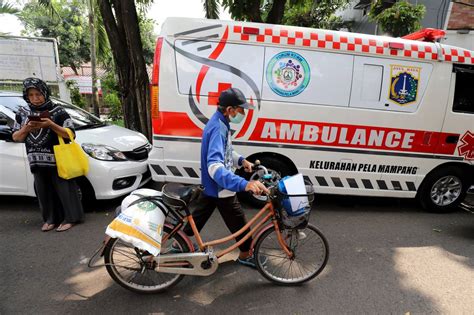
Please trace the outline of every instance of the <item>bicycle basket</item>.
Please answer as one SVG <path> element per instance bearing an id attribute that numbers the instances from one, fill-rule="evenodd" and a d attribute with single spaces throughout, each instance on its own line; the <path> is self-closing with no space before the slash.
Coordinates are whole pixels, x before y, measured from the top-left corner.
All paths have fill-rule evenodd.
<path id="1" fill-rule="evenodd" d="M 309 221 L 309 219 L 313 201 L 314 201 L 314 190 L 312 185 L 305 183 L 306 194 L 293 195 L 286 194 L 285 188 L 280 185 L 277 194 L 277 200 L 278 208 L 282 224 L 285 228 L 290 229 L 300 229 L 306 227 Z M 295 200 L 293 200 L 293 208 L 291 198 L 298 198 L 299 204 L 294 210 Z"/>

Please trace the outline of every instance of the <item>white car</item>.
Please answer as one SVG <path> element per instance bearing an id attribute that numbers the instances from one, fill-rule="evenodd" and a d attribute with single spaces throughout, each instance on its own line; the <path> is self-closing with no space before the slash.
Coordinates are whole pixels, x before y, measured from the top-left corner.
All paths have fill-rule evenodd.
<path id="1" fill-rule="evenodd" d="M 151 146 L 145 136 L 137 132 L 114 125 L 109 125 L 85 111 L 73 105 L 54 98 L 54 102 L 64 107 L 73 120 L 76 131 L 76 142 L 80 144 L 89 157 L 90 169 L 88 175 L 77 179 L 83 200 L 104 199 L 111 199 L 125 195 L 147 183 L 152 178 L 147 163 L 148 156 Z M 16 111 L 22 106 L 27 106 L 20 93 L 12 92 L 0 92 L 0 195 L 12 195 L 35 196 L 33 180 L 27 159 L 24 143 L 12 142 L 11 135 Z"/>

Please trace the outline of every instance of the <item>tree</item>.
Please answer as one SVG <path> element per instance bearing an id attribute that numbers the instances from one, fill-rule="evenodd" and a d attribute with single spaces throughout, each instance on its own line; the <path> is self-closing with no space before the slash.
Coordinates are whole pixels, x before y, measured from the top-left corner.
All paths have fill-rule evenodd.
<path id="1" fill-rule="evenodd" d="M 204 0 L 203 3 L 207 18 L 218 18 L 217 11 L 219 3 L 230 12 L 232 19 L 275 24 L 283 24 L 308 27 L 332 29 L 340 28 L 346 26 L 341 17 L 336 17 L 335 12 L 348 4 L 351 0 L 268 0 L 264 1 L 260 0 Z"/>
<path id="2" fill-rule="evenodd" d="M 382 0 L 377 0 L 371 7 L 369 14 L 369 18 L 376 23 L 386 32 L 395 37 L 400 37 L 416 31 L 421 28 L 421 21 L 426 11 L 426 7 L 422 4 L 417 5 L 413 5 L 403 0 L 392 5 L 386 3 Z"/>
<path id="3" fill-rule="evenodd" d="M 146 17 L 146 13 L 138 11 L 138 15 L 140 32 L 145 62 L 148 65 L 152 64 L 154 55 L 157 35 L 155 35 L 154 30 L 155 21 Z"/>
<path id="4" fill-rule="evenodd" d="M 1 0 L 0 0 L 0 14 L 8 14 L 17 15 L 19 12 L 20 11 L 7 1 Z"/>
<path id="5" fill-rule="evenodd" d="M 54 8 L 57 14 L 51 14 L 51 10 L 35 1 L 31 1 L 25 5 L 22 11 L 18 16 L 20 20 L 25 26 L 25 30 L 22 34 L 33 36 L 57 38 L 59 43 L 58 47 L 61 64 L 69 66 L 77 73 L 77 68 L 84 63 L 90 61 L 90 48 L 87 21 L 84 16 L 85 9 L 84 2 L 77 0 L 58 0 L 54 2 Z"/>
<path id="6" fill-rule="evenodd" d="M 218 1 L 214 0 L 203 0 L 203 2 L 205 13 L 205 17 L 209 19 L 219 19 L 219 5 Z"/>
<path id="7" fill-rule="evenodd" d="M 151 125 L 149 91 L 149 81 L 145 62 L 137 9 L 134 1 L 106 0 L 98 0 L 101 14 L 110 44 L 118 78 L 122 103 L 123 112 L 125 119 L 125 127 L 142 132 L 147 138 L 151 140 Z"/>
<path id="8" fill-rule="evenodd" d="M 92 103 L 94 114 L 98 117 L 100 116 L 99 107 L 99 101 L 97 85 L 97 78 L 96 65 L 97 61 L 96 54 L 96 23 L 97 21 L 95 13 L 95 4 L 93 0 L 87 0 L 88 4 L 88 9 L 89 13 L 88 16 L 89 21 L 90 41 L 90 50 L 91 68 L 92 90 Z"/>
<path id="9" fill-rule="evenodd" d="M 300 5 L 306 1 L 304 0 L 271 0 L 267 1 L 255 0 L 221 0 L 220 2 L 224 8 L 228 9 L 233 19 L 238 20 L 242 20 L 254 22 L 276 24 L 281 24 L 282 20 L 284 16 L 287 3 L 290 5 Z"/>
<path id="10" fill-rule="evenodd" d="M 345 27 L 350 28 L 350 23 L 343 21 L 342 17 L 336 16 L 335 12 L 346 7 L 351 0 L 321 0 L 317 1 L 311 0 L 305 0 L 299 5 L 292 5 L 288 2 L 287 4 L 282 24 L 324 29 L 339 29 Z"/>

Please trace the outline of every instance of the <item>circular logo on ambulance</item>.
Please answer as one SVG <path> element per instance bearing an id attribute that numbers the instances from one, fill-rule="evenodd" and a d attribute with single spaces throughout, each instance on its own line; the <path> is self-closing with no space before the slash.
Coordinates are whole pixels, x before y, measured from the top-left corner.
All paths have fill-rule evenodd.
<path id="1" fill-rule="evenodd" d="M 310 80 L 310 68 L 308 63 L 300 54 L 290 51 L 285 51 L 279 53 L 273 57 L 269 62 L 266 69 L 266 79 L 273 92 L 282 97 L 292 97 L 301 93 L 307 86 Z"/>

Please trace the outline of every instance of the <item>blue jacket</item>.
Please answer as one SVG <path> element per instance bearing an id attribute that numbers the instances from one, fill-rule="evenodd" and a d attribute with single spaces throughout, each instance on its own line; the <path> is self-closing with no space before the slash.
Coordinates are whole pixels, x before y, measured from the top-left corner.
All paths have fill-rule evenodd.
<path id="1" fill-rule="evenodd" d="M 204 194 L 211 197 L 223 198 L 233 196 L 237 192 L 244 191 L 248 181 L 233 172 L 234 165 L 241 166 L 244 158 L 233 150 L 231 140 L 229 123 L 222 113 L 216 111 L 207 124 L 204 129 L 202 138 L 201 155 L 201 177 L 204 188 Z"/>

